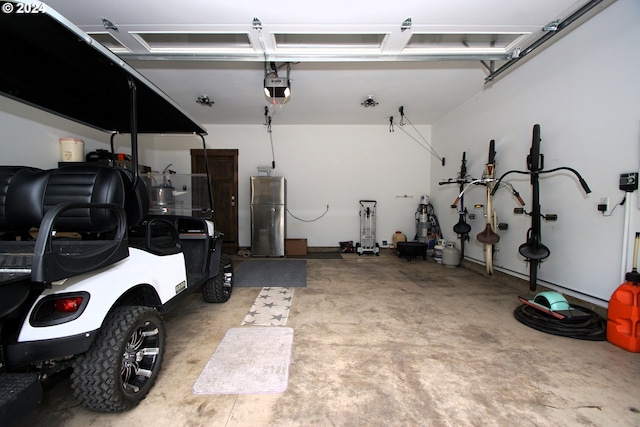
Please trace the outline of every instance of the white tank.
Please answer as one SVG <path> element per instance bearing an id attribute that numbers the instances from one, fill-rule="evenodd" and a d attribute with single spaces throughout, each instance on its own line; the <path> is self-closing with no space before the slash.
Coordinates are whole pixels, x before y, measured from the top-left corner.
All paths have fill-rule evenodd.
<path id="1" fill-rule="evenodd" d="M 442 251 L 442 264 L 447 267 L 454 268 L 460 265 L 460 261 L 461 255 L 460 251 L 456 248 L 454 242 L 447 242 L 445 246 Z"/>
<path id="2" fill-rule="evenodd" d="M 444 249 L 446 245 L 446 241 L 441 239 L 440 240 L 439 239 L 434 247 L 434 258 L 437 263 L 442 263 Z"/>

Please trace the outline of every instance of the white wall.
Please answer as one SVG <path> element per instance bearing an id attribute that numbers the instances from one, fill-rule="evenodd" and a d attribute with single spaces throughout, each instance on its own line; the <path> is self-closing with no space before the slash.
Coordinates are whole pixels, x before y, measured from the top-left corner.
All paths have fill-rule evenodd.
<path id="1" fill-rule="evenodd" d="M 65 137 L 75 137 L 84 141 L 84 154 L 97 149 L 110 149 L 110 134 L 69 121 L 4 97 L 0 95 L 0 129 L 2 129 L 2 141 L 0 145 L 0 165 L 23 165 L 36 167 L 44 169 L 55 168 L 61 160 L 59 139 Z M 117 152 L 130 153 L 130 143 L 129 136 L 119 135 L 114 141 Z M 150 137 L 143 135 L 139 138 L 139 143 L 149 145 Z M 147 159 L 143 151 L 142 156 L 143 162 Z"/>
<path id="2" fill-rule="evenodd" d="M 82 139 L 85 143 L 85 150 L 92 150 L 98 147 L 107 148 L 96 139 L 101 137 L 108 142 L 108 136 L 89 128 L 80 125 L 76 125 L 64 120 L 1 96 L 0 97 L 0 129 L 2 129 L 2 141 L 0 145 L 0 165 L 26 165 L 45 169 L 56 167 L 61 158 L 60 148 L 58 140 L 63 137 L 76 137 Z"/>
<path id="3" fill-rule="evenodd" d="M 288 211 L 302 220 L 312 220 L 324 214 L 327 202 L 330 207 L 325 216 L 315 222 L 302 222 L 288 215 L 287 233 L 289 238 L 307 238 L 309 246 L 337 246 L 340 241 L 360 241 L 359 199 L 377 200 L 376 238 L 380 244 L 385 240 L 391 241 L 395 231 L 400 230 L 412 239 L 415 234 L 415 212 L 422 194 L 426 194 L 430 186 L 429 173 L 430 154 L 402 132 L 389 133 L 388 126 L 312 126 L 308 125 L 280 126 L 274 123 L 272 129 L 276 166 L 271 175 L 286 176 L 288 188 Z M 249 176 L 257 175 L 257 166 L 271 166 L 272 156 L 269 136 L 264 126 L 212 126 L 207 127 L 209 134 L 206 139 L 208 148 L 222 149 L 237 148 L 239 152 L 239 242 L 241 246 L 250 246 Z M 171 169 L 181 173 L 190 173 L 189 148 L 201 148 L 201 142 L 194 138 L 180 138 L 163 137 L 156 139 L 154 147 L 154 169 L 160 169 L 173 162 Z M 419 131 L 426 139 L 430 140 L 430 126 L 420 126 Z"/>
<path id="4" fill-rule="evenodd" d="M 628 258 L 627 270 L 631 270 L 633 237 L 640 228 L 638 192 L 632 193 L 628 200 L 631 204 L 629 249 L 622 253 L 625 207 L 619 206 L 610 217 L 603 217 L 596 207 L 601 197 L 609 197 L 613 206 L 625 197 L 618 187 L 620 173 L 639 171 L 640 113 L 640 57 L 637 44 L 640 39 L 640 3 L 635 0 L 619 0 L 614 4 L 525 63 L 509 72 L 433 126 L 433 137 L 437 152 L 449 159 L 445 169 L 432 162 L 431 194 L 444 230 L 449 231 L 458 219 L 453 210 L 446 208 L 455 197 L 455 189 L 437 186 L 439 178 L 455 177 L 463 149 L 467 154 L 469 172 L 480 178 L 487 156 L 489 139 L 496 139 L 498 176 L 510 169 L 526 170 L 525 158 L 531 145 L 533 124 L 540 124 L 545 169 L 569 165 L 581 173 L 593 191 L 587 196 L 570 173 L 554 173 L 540 178 L 541 213 L 558 213 L 558 222 L 542 222 L 542 240 L 551 249 L 551 255 L 541 266 L 538 279 L 606 301 L 621 282 L 621 259 Z M 509 272 L 517 272 L 528 277 L 528 266 L 517 252 L 518 246 L 526 241 L 526 232 L 531 223 L 529 216 L 517 216 L 512 213 L 517 204 L 507 190 L 501 190 L 494 199 L 499 221 L 508 223 L 510 229 L 501 232 L 496 264 Z M 472 241 L 464 250 L 474 260 L 483 260 L 482 247 L 475 240 L 475 235 L 484 228 L 484 218 L 480 215 L 472 222 Z M 530 210 L 531 199 L 530 184 L 527 176 L 510 175 L 509 179 L 521 193 Z M 485 202 L 484 189 L 476 188 L 468 193 L 465 203 L 470 212 L 481 213 L 472 205 Z"/>
<path id="5" fill-rule="evenodd" d="M 411 239 L 415 234 L 415 214 L 421 195 L 426 194 L 430 186 L 429 173 L 430 154 L 402 132 L 390 133 L 388 126 L 279 126 L 274 123 L 272 129 L 276 166 L 273 175 L 286 176 L 288 184 L 288 210 L 302 220 L 312 220 L 324 214 L 327 202 L 330 207 L 325 216 L 315 222 L 303 222 L 288 216 L 287 233 L 289 238 L 307 238 L 309 246 L 338 246 L 340 241 L 360 241 L 359 199 L 377 200 L 376 238 L 378 242 L 391 241 L 396 230 L 402 231 Z M 1 164 L 27 165 L 43 168 L 55 168 L 60 160 L 59 138 L 71 136 L 85 140 L 85 153 L 99 148 L 109 149 L 109 135 L 48 114 L 0 96 L 0 125 L 4 133 L 0 151 Z M 263 125 L 248 126 L 208 126 L 207 147 L 212 149 L 235 148 L 239 149 L 239 242 L 241 246 L 250 246 L 249 176 L 257 175 L 257 167 L 271 165 L 272 157 L 269 135 Z M 172 162 L 171 169 L 179 173 L 190 173 L 190 148 L 202 148 L 200 137 L 190 136 L 149 136 L 141 135 L 139 139 L 141 162 L 159 171 Z M 129 140 L 127 134 L 115 138 L 116 151 L 129 153 Z M 429 126 L 417 126 L 420 133 L 429 141 L 431 136 Z"/>

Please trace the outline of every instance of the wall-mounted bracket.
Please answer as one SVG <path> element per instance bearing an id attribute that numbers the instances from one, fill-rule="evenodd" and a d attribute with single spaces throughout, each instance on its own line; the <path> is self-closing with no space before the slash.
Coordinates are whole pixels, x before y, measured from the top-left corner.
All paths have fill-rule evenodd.
<path id="1" fill-rule="evenodd" d="M 116 31 L 117 32 L 119 31 L 117 26 L 111 21 L 105 18 L 102 18 L 103 25 L 105 29 L 110 30 Z"/>
<path id="2" fill-rule="evenodd" d="M 559 23 L 559 19 L 558 21 L 557 19 L 553 21 L 544 26 L 543 29 L 545 31 L 557 31 L 558 29 Z"/>
<path id="3" fill-rule="evenodd" d="M 403 32 L 409 29 L 411 29 L 412 23 L 412 18 L 410 17 L 406 19 L 405 19 L 402 24 L 401 27 L 401 32 Z"/>

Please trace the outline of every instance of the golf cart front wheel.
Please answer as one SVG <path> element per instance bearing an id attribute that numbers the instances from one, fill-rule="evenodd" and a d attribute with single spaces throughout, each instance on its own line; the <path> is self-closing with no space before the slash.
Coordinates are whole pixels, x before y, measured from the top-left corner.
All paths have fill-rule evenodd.
<path id="1" fill-rule="evenodd" d="M 137 306 L 116 307 L 106 318 L 103 326 L 90 350 L 75 360 L 71 377 L 75 397 L 85 408 L 102 412 L 124 412 L 134 407 L 147 396 L 157 377 L 160 369 L 165 348 L 165 328 L 160 314 L 153 307 Z"/>
<path id="2" fill-rule="evenodd" d="M 228 301 L 232 293 L 234 281 L 234 270 L 232 258 L 226 254 L 222 254 L 220 258 L 220 263 L 218 275 L 207 280 L 202 286 L 202 293 L 204 301 L 210 303 L 222 303 Z"/>

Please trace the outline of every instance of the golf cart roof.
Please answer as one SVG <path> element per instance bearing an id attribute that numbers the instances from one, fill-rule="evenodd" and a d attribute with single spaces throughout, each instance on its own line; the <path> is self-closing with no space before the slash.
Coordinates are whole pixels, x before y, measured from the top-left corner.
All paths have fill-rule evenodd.
<path id="1" fill-rule="evenodd" d="M 3 10 L 0 14 L 0 39 L 3 45 L 0 67 L 0 94 L 49 112 L 106 132 L 129 133 L 177 133 L 206 135 L 206 130 L 191 119 L 180 107 L 158 88 L 109 50 L 86 34 L 48 6 L 38 2 L 32 2 L 29 9 L 32 13 L 18 13 L 18 2 L 3 2 Z M 130 81 L 135 85 L 137 96 L 137 126 L 132 126 Z M 12 9 L 4 4 L 13 4 L 13 13 L 6 13 Z"/>

